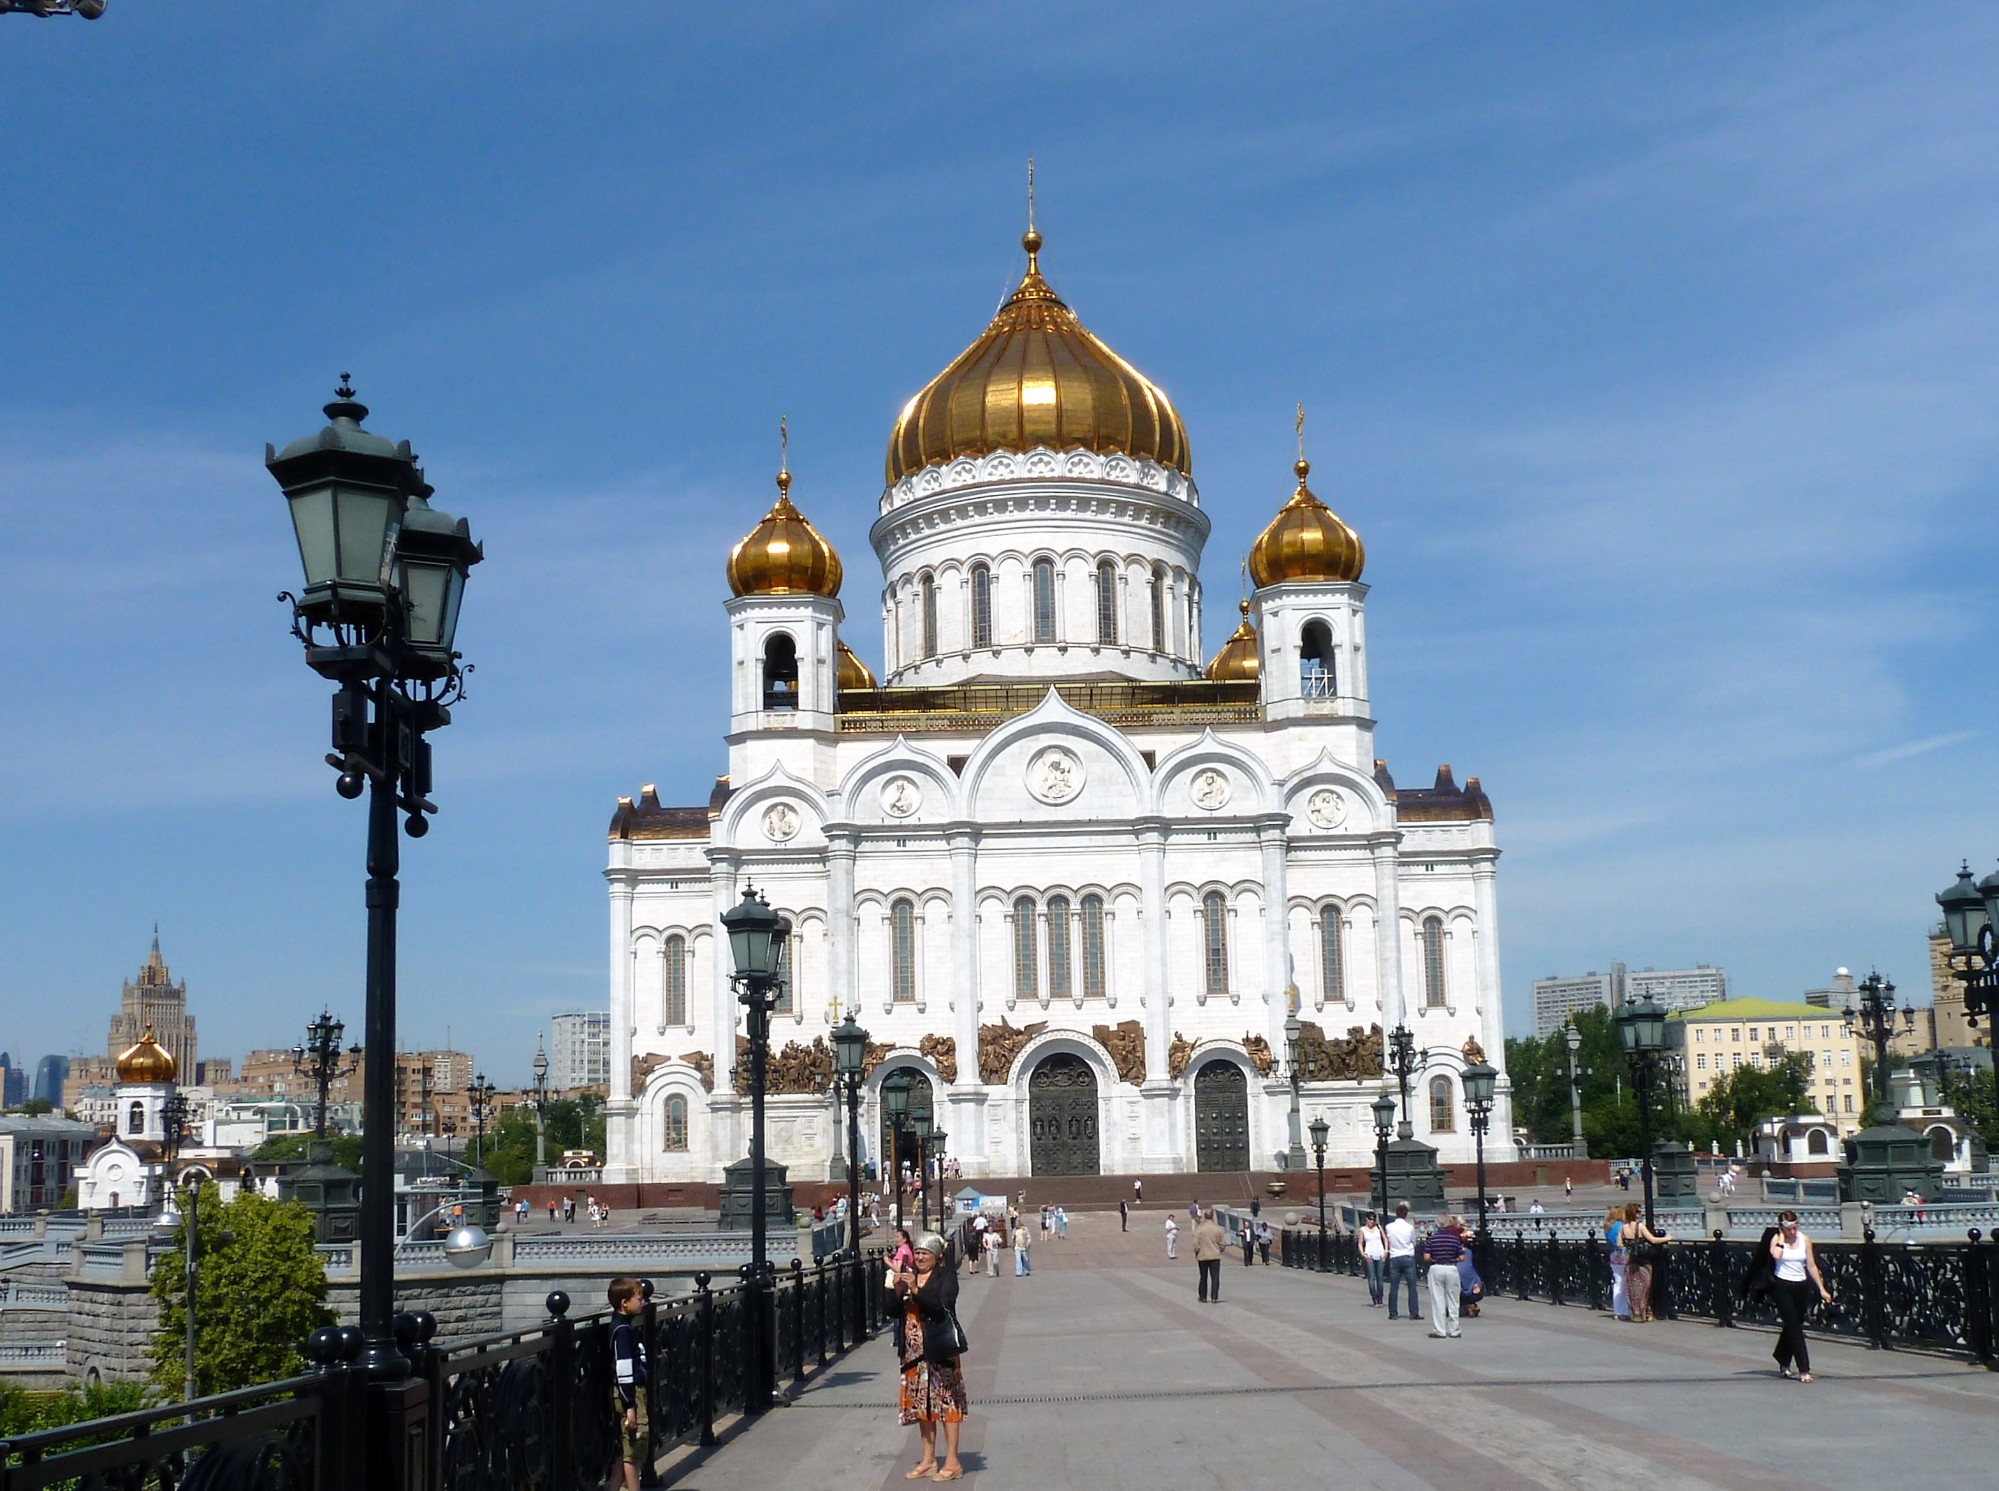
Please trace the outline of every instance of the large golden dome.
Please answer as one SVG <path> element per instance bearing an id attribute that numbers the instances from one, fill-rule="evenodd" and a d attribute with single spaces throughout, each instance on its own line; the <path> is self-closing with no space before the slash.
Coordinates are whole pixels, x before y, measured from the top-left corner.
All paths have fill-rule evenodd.
<path id="1" fill-rule="evenodd" d="M 1210 680 L 1226 682 L 1237 681 L 1256 682 L 1260 672 L 1260 654 L 1257 633 L 1248 616 L 1250 602 L 1243 600 L 1239 604 L 1242 619 L 1238 627 L 1207 666 L 1204 676 Z"/>
<path id="2" fill-rule="evenodd" d="M 842 641 L 838 642 L 837 657 L 837 689 L 873 689 L 877 687 L 877 680 L 865 663 Z"/>
<path id="3" fill-rule="evenodd" d="M 838 594 L 844 573 L 835 549 L 792 504 L 787 493 L 792 480 L 788 471 L 780 471 L 777 478 L 780 495 L 772 509 L 731 552 L 725 572 L 733 594 L 813 594 L 830 597 Z"/>
<path id="4" fill-rule="evenodd" d="M 929 465 L 965 456 L 1045 446 L 1058 451 L 1080 448 L 1149 459 L 1191 476 L 1191 458 L 1184 424 L 1166 396 L 1081 324 L 1038 272 L 1039 234 L 1030 227 L 1022 242 L 1029 255 L 1025 276 L 978 339 L 907 404 L 897 421 L 885 459 L 887 485 Z"/>
<path id="5" fill-rule="evenodd" d="M 1258 587 L 1287 582 L 1357 581 L 1364 567 L 1364 550 L 1358 535 L 1311 492 L 1306 482 L 1310 464 L 1301 457 L 1293 468 L 1299 481 L 1296 491 L 1254 543 L 1248 561 L 1250 579 Z"/>
<path id="6" fill-rule="evenodd" d="M 116 1071 L 120 1083 L 139 1084 L 171 1084 L 177 1079 L 177 1065 L 171 1053 L 157 1042 L 152 1026 L 148 1023 L 140 1040 L 116 1057 Z"/>

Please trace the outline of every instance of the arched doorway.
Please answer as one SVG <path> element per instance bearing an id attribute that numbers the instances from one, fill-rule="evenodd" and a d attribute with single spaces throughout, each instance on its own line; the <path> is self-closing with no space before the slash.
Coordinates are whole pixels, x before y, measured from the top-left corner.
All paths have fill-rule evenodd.
<path id="1" fill-rule="evenodd" d="M 891 1070 L 883 1079 L 883 1087 L 895 1081 L 907 1081 L 910 1095 L 907 1123 L 914 1126 L 920 1118 L 934 1118 L 934 1089 L 926 1072 L 916 1066 L 901 1066 Z M 879 1140 L 877 1154 L 878 1174 L 888 1175 L 893 1143 L 886 1103 L 881 1105 Z M 906 1132 L 900 1156 L 900 1164 L 913 1168 L 916 1162 L 914 1141 Z"/>
<path id="2" fill-rule="evenodd" d="M 1101 1174 L 1099 1145 L 1098 1088 L 1095 1072 L 1082 1057 L 1059 1051 L 1041 1061 L 1029 1077 L 1030 1172 L 1033 1176 Z"/>
<path id="3" fill-rule="evenodd" d="M 1247 1078 L 1241 1067 L 1226 1058 L 1211 1059 L 1197 1070 L 1194 1081 L 1197 1166 L 1199 1172 L 1238 1172 L 1250 1170 L 1248 1125 Z"/>

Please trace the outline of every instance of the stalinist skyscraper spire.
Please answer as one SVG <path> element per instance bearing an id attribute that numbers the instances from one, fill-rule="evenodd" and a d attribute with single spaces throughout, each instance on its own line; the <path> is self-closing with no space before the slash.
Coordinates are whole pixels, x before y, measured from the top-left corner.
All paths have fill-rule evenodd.
<path id="1" fill-rule="evenodd" d="M 170 1052 L 185 1080 L 193 1082 L 197 1057 L 196 1022 L 187 1012 L 185 982 L 174 983 L 161 954 L 158 927 L 155 923 L 150 951 L 135 980 L 123 984 L 120 1010 L 111 1017 L 106 1055 L 113 1058 L 137 1042 L 150 1025 L 157 1041 Z"/>

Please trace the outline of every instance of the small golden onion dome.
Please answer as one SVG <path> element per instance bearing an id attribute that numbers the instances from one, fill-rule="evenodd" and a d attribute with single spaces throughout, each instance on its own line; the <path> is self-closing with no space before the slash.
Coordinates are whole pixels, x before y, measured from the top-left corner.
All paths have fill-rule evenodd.
<path id="1" fill-rule="evenodd" d="M 157 1042 L 152 1026 L 148 1023 L 140 1040 L 116 1058 L 116 1071 L 120 1083 L 143 1084 L 173 1083 L 176 1079 L 177 1066 L 172 1054 Z"/>
<path id="2" fill-rule="evenodd" d="M 1349 582 L 1359 579 L 1364 566 L 1364 550 L 1358 535 L 1311 492 L 1306 482 L 1310 464 L 1301 457 L 1293 468 L 1299 481 L 1295 492 L 1253 544 L 1248 563 L 1250 578 L 1257 587 L 1288 582 Z"/>
<path id="3" fill-rule="evenodd" d="M 787 493 L 792 480 L 788 471 L 780 471 L 777 478 L 780 495 L 772 509 L 731 552 L 725 572 L 733 594 L 812 594 L 830 597 L 838 594 L 844 573 L 835 549 L 792 504 Z"/>
<path id="4" fill-rule="evenodd" d="M 1249 603 L 1246 599 L 1238 603 L 1242 618 L 1237 628 L 1207 666 L 1205 676 L 1208 680 L 1224 682 L 1237 681 L 1256 682 L 1260 672 L 1260 656 L 1257 632 L 1249 617 Z"/>
<path id="5" fill-rule="evenodd" d="M 1040 445 L 1056 450 L 1080 448 L 1152 460 L 1191 476 L 1191 458 L 1185 427 L 1167 396 L 1084 327 L 1038 272 L 1041 236 L 1031 228 L 1021 241 L 1029 256 L 1026 274 L 981 336 L 905 406 L 891 436 L 885 464 L 887 485 L 935 463 L 1002 450 L 1021 452 Z"/>
<path id="6" fill-rule="evenodd" d="M 861 659 L 843 641 L 838 642 L 837 668 L 837 688 L 842 689 L 872 689 L 878 686 L 876 678 Z"/>

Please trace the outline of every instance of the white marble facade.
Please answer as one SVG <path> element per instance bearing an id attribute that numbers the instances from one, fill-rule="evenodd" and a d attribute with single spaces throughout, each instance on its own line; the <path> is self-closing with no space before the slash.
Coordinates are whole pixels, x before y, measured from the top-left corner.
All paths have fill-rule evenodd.
<path id="1" fill-rule="evenodd" d="M 841 690 L 837 569 L 828 594 L 750 591 L 728 600 L 734 668 L 727 771 L 707 805 L 663 807 L 652 789 L 620 803 L 609 845 L 612 1062 L 607 1181 L 713 1181 L 747 1149 L 748 1099 L 733 1088 L 726 1051 L 742 1025 L 717 919 L 752 883 L 793 926 L 792 980 L 772 1046 L 810 1048 L 850 1009 L 886 1051 L 863 1092 L 862 1154 L 875 1156 L 881 1078 L 913 1066 L 932 1083 L 937 1120 L 968 1177 L 1035 1173 L 1033 1074 L 1051 1057 L 1079 1057 L 1095 1084 L 1095 1168 L 1112 1175 L 1201 1169 L 1195 1078 L 1216 1060 L 1242 1072 L 1209 1072 L 1219 1090 L 1245 1090 L 1246 1148 L 1209 1148 L 1273 1170 L 1288 1142 L 1289 1086 L 1282 1073 L 1288 990 L 1329 1039 L 1407 1021 L 1426 1060 L 1411 1101 L 1416 1132 L 1452 1163 L 1473 1152 L 1457 1080 L 1468 1039 L 1502 1062 L 1494 822 L 1476 780 L 1397 790 L 1374 755 L 1362 584 L 1356 579 L 1288 579 L 1255 591 L 1261 683 L 1204 681 L 1198 562 L 1209 524 L 1186 472 L 1139 456 L 1044 447 L 944 459 L 890 480 L 871 539 L 883 569 L 884 689 Z M 845 1119 L 829 1094 L 800 1091 L 770 1098 L 770 1152 L 802 1178 L 842 1173 Z M 1368 1164 L 1378 1077 L 1307 1082 L 1302 1115 L 1332 1124 L 1330 1164 Z M 1042 1025 L 982 1080 L 979 1032 Z M 797 656 L 796 688 L 773 702 L 766 676 L 774 636 Z M 1502 1078 L 1487 1158 L 1513 1159 L 1509 1089 Z M 1092 1033 L 1125 1021 L 1143 1038 L 1103 1041 Z M 955 1080 L 944 1080 L 941 1038 L 954 1046 Z M 1305 677 L 1300 638 L 1322 640 Z"/>

